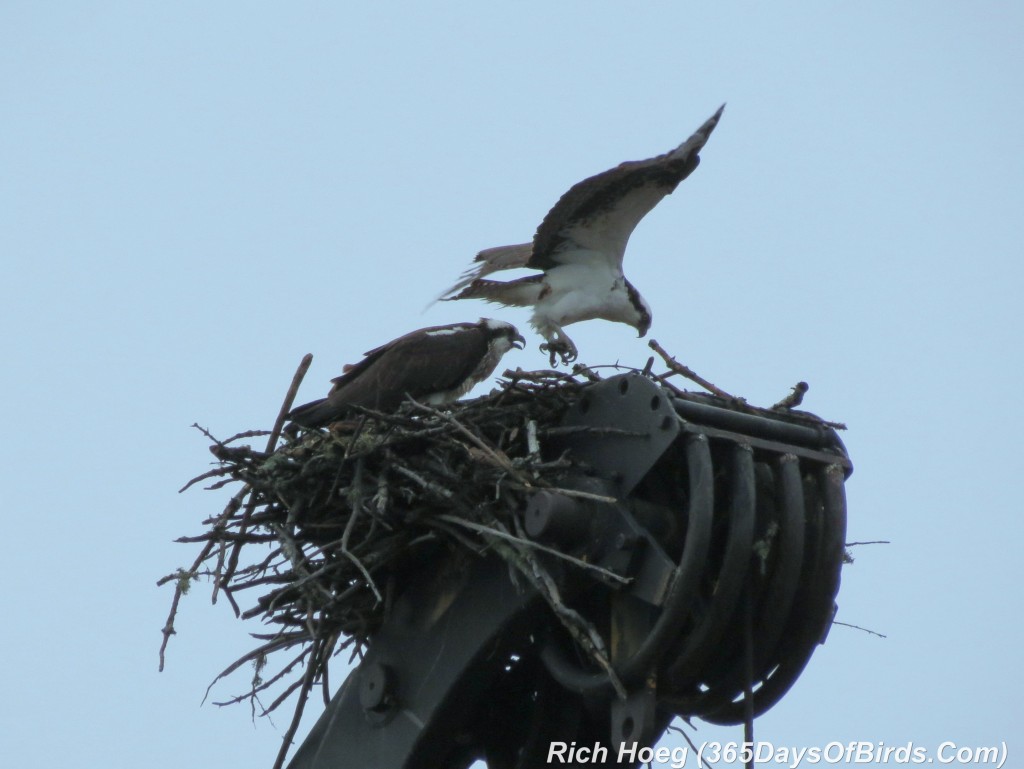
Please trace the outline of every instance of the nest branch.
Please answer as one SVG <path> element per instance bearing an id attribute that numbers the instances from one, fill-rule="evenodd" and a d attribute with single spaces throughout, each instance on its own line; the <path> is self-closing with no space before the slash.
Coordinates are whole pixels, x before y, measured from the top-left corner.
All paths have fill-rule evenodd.
<path id="1" fill-rule="evenodd" d="M 482 534 L 486 538 L 496 538 L 505 540 L 523 548 L 528 548 L 545 553 L 566 561 L 582 569 L 591 571 L 604 578 L 624 584 L 629 584 L 631 580 L 602 567 L 587 562 L 558 550 L 519 536 L 514 535 L 495 525 L 482 525 L 452 515 L 439 515 L 438 520 L 449 522 Z"/>
<path id="2" fill-rule="evenodd" d="M 670 370 L 670 374 L 657 377 L 663 384 L 667 384 L 666 379 L 673 374 L 678 374 L 692 381 L 717 396 L 734 403 L 744 403 L 743 399 L 736 398 L 702 377 L 688 367 L 678 361 L 672 356 L 655 340 L 651 339 L 647 345 L 658 354 Z"/>

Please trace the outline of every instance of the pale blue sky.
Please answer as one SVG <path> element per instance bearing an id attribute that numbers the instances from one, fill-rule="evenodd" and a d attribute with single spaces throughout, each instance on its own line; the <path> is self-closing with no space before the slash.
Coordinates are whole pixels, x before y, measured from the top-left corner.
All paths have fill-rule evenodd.
<path id="1" fill-rule="evenodd" d="M 885 640 L 837 626 L 788 697 L 756 724 L 757 736 L 781 746 L 820 746 L 834 739 L 922 745 L 1008 743 L 1020 755 L 1022 604 L 1019 573 L 1022 285 L 1024 9 L 1011 2 L 694 3 L 520 2 L 487 9 L 479 3 L 29 3 L 0 5 L 0 386 L 10 414 L 1 452 L 8 578 L 0 597 L 0 657 L 5 665 L 0 734 L 6 766 L 270 766 L 288 716 L 251 723 L 246 707 L 199 706 L 209 679 L 251 645 L 247 627 L 200 587 L 185 601 L 164 674 L 155 669 L 170 593 L 154 581 L 194 557 L 192 548 L 171 543 L 221 506 L 222 495 L 175 491 L 210 461 L 196 421 L 220 435 L 270 425 L 301 355 L 316 355 L 301 396 L 318 397 L 342 365 L 377 344 L 419 326 L 498 315 L 526 327 L 526 314 L 464 302 L 422 307 L 460 273 L 479 248 L 528 240 L 548 208 L 572 183 L 621 161 L 661 153 L 680 142 L 725 100 L 729 105 L 696 173 L 642 223 L 629 245 L 627 272 L 654 308 L 652 336 L 716 384 L 766 405 L 802 378 L 812 385 L 805 406 L 851 427 L 844 437 L 857 469 L 848 486 L 851 540 L 890 539 L 893 545 L 858 549 L 844 576 L 839 618 L 889 635 Z M 644 365 L 648 349 L 627 327 L 596 322 L 571 329 L 585 362 Z M 508 365 L 542 366 L 535 340 Z M 741 737 L 703 724 L 696 739 Z M 244 687 L 244 677 L 214 690 L 216 700 Z"/>

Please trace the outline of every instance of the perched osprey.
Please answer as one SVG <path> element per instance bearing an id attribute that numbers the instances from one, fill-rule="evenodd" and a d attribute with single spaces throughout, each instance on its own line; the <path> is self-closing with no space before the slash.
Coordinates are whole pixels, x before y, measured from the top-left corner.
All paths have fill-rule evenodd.
<path id="1" fill-rule="evenodd" d="M 327 397 L 295 408 L 287 416 L 292 422 L 305 427 L 318 427 L 340 419 L 351 405 L 383 411 L 396 410 L 407 395 L 431 405 L 440 405 L 456 400 L 492 373 L 504 354 L 513 347 L 522 349 L 526 342 L 514 326 L 506 322 L 484 318 L 476 323 L 458 323 L 419 329 L 367 352 L 361 361 L 345 368 L 345 373 L 332 380 L 334 384 Z"/>
<path id="2" fill-rule="evenodd" d="M 581 321 L 599 318 L 624 323 L 637 329 L 641 338 L 649 329 L 652 317 L 649 305 L 623 274 L 622 263 L 628 239 L 641 219 L 698 166 L 700 152 L 721 117 L 724 105 L 689 138 L 673 151 L 646 160 L 630 161 L 578 183 L 565 193 L 542 221 L 531 243 L 497 247 L 481 251 L 460 281 L 442 294 L 443 301 L 476 298 L 508 306 L 534 306 L 530 323 L 546 341 L 540 349 L 549 352 L 552 366 L 557 353 L 565 364 L 577 358 L 577 349 L 562 327 Z M 484 279 L 493 272 L 524 267 L 543 271 L 539 274 L 507 282 Z"/>

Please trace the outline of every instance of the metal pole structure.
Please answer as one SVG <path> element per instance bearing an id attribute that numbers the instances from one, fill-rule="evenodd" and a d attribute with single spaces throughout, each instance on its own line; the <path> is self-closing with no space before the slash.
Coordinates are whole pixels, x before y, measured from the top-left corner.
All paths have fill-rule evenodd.
<path id="1" fill-rule="evenodd" d="M 618 760 L 619 743 L 652 745 L 675 716 L 698 717 L 716 724 L 740 724 L 772 708 L 794 683 L 831 626 L 844 553 L 846 512 L 843 484 L 853 469 L 841 440 L 823 421 L 804 415 L 741 408 L 709 396 L 677 397 L 640 374 L 625 374 L 589 386 L 569 408 L 549 451 L 571 456 L 580 470 L 570 483 L 577 495 L 538 491 L 521 512 L 522 528 L 534 541 L 601 568 L 606 577 L 549 559 L 564 602 L 608 638 L 611 673 L 592 663 L 535 590 L 514 580 L 502 559 L 462 554 L 424 565 L 410 576 L 359 667 L 351 673 L 289 765 L 291 769 L 461 769 L 482 758 L 490 769 L 526 769 L 547 764 L 553 745 L 589 749 L 562 765 L 632 767 L 638 761 Z"/>

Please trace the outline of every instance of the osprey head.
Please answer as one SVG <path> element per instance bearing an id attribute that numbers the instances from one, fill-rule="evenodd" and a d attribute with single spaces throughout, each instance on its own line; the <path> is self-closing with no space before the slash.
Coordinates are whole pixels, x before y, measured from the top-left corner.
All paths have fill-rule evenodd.
<path id="1" fill-rule="evenodd" d="M 480 318 L 479 324 L 487 331 L 490 341 L 498 341 L 504 348 L 503 352 L 514 347 L 517 349 L 524 349 L 525 345 L 525 339 L 518 331 L 515 326 L 504 321 L 487 318 Z"/>
<path id="2" fill-rule="evenodd" d="M 643 337 L 647 334 L 652 322 L 652 311 L 650 307 L 634 286 L 627 280 L 625 280 L 625 286 L 630 304 L 634 311 L 633 317 L 627 322 L 632 326 L 637 329 L 639 337 Z"/>

